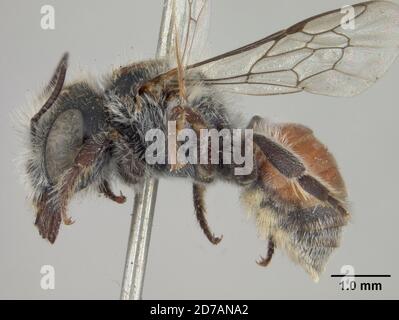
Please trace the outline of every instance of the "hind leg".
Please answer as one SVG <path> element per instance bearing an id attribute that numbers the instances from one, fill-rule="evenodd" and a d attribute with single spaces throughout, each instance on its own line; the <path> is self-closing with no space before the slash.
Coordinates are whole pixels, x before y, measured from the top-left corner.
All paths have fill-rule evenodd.
<path id="1" fill-rule="evenodd" d="M 263 154 L 272 165 L 285 177 L 300 186 L 302 192 L 312 196 L 322 202 L 327 203 L 344 215 L 349 215 L 341 202 L 333 196 L 329 188 L 319 181 L 318 177 L 313 176 L 310 172 L 308 172 L 304 163 L 299 157 L 280 143 L 274 141 L 265 135 L 256 133 L 253 134 L 254 144 Z M 263 119 L 255 115 L 249 123 L 250 128 L 254 128 Z"/>
<path id="2" fill-rule="evenodd" d="M 272 237 L 270 237 L 268 241 L 268 249 L 266 257 L 261 257 L 257 262 L 258 265 L 264 267 L 268 266 L 272 259 L 274 252 L 275 248 L 275 244 Z"/>

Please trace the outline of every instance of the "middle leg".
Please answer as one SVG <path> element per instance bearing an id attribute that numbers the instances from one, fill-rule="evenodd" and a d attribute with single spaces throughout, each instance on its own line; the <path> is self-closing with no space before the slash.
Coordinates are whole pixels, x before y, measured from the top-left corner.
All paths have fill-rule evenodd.
<path id="1" fill-rule="evenodd" d="M 99 187 L 99 191 L 105 195 L 105 196 L 111 200 L 120 204 L 122 204 L 126 202 L 126 198 L 120 191 L 120 195 L 119 196 L 115 195 L 110 186 L 108 181 L 107 180 L 103 180 Z"/>
<path id="2" fill-rule="evenodd" d="M 212 244 L 216 245 L 222 240 L 223 236 L 217 237 L 213 234 L 210 228 L 206 219 L 206 210 L 204 201 L 205 187 L 199 184 L 193 183 L 193 190 L 194 206 L 197 219 L 201 228 L 208 239 Z"/>

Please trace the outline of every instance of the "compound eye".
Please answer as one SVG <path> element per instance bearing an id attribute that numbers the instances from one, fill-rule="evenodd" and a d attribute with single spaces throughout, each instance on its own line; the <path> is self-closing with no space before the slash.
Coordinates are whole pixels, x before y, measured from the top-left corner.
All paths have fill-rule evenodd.
<path id="1" fill-rule="evenodd" d="M 60 114 L 53 123 L 47 137 L 45 149 L 45 164 L 47 173 L 49 178 L 52 183 L 56 183 L 64 172 L 73 166 L 74 159 L 83 143 L 84 133 L 84 119 L 81 111 L 77 109 L 69 109 Z"/>

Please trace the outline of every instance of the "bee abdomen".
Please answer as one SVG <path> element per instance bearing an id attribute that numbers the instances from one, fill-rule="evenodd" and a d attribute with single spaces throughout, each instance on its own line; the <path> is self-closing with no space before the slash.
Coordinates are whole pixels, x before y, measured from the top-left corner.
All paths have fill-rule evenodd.
<path id="1" fill-rule="evenodd" d="M 277 146 L 266 151 L 262 146 L 255 147 L 255 156 L 258 167 L 258 180 L 243 191 L 242 199 L 256 219 L 260 236 L 264 239 L 273 238 L 277 248 L 283 249 L 290 257 L 294 261 L 298 263 L 311 275 L 314 280 L 318 280 L 320 274 L 323 270 L 330 255 L 340 243 L 342 228 L 349 221 L 349 216 L 345 208 L 346 194 L 345 186 L 334 158 L 324 145 L 314 136 L 311 130 L 303 126 L 295 124 L 270 124 L 259 118 L 254 125 L 254 133 L 261 136 Z M 296 175 L 286 175 L 285 172 L 295 172 L 289 169 L 290 163 L 305 168 Z M 266 152 L 272 152 L 278 149 L 280 154 L 287 154 L 287 162 L 284 157 L 274 157 Z"/>

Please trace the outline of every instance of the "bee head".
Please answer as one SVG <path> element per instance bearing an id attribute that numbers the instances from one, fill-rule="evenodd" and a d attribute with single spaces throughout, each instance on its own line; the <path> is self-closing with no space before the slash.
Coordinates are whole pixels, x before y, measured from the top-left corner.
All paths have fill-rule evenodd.
<path id="1" fill-rule="evenodd" d="M 66 53 L 62 58 L 49 85 L 45 90 L 45 94 L 51 90 L 51 94 L 38 112 L 31 118 L 31 143 L 32 153 L 35 154 L 35 163 L 40 165 L 41 174 L 43 179 L 51 185 L 57 184 L 59 178 L 66 170 L 72 166 L 75 158 L 85 140 L 100 133 L 105 129 L 106 125 L 104 109 L 104 99 L 99 89 L 95 88 L 87 82 L 78 82 L 64 87 L 64 83 L 67 66 L 68 56 Z"/>

